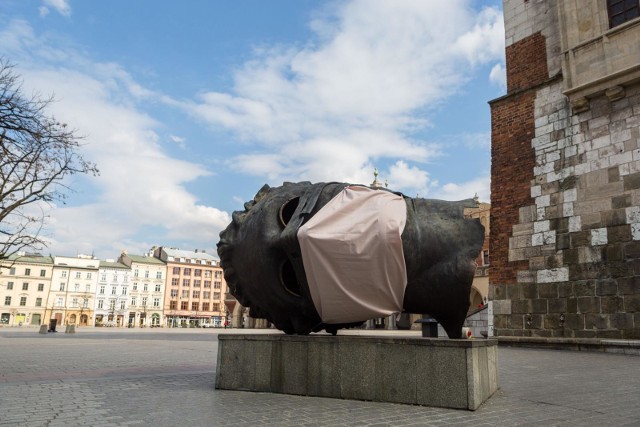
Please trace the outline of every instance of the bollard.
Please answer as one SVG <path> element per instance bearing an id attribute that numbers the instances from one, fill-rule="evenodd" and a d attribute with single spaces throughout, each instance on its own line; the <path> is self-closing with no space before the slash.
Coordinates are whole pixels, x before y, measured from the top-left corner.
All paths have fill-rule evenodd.
<path id="1" fill-rule="evenodd" d="M 39 334 L 47 334 L 48 332 L 48 325 L 46 324 L 41 324 L 39 330 Z"/>

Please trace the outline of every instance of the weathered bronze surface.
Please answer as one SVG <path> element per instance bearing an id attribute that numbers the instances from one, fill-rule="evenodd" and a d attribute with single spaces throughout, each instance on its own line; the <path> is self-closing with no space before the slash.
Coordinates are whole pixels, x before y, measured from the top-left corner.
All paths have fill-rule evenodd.
<path id="1" fill-rule="evenodd" d="M 349 184 L 343 183 L 285 183 L 280 187 L 263 186 L 252 200 L 244 204 L 245 210 L 233 212 L 231 224 L 220 234 L 218 250 L 227 283 L 231 292 L 243 306 L 250 307 L 251 317 L 265 318 L 287 334 L 306 334 L 323 330 L 335 334 L 338 329 L 355 326 L 362 323 L 344 324 L 326 324 L 322 322 L 313 304 L 308 288 L 297 237 L 297 229 Z M 476 207 L 472 199 L 456 202 L 404 197 L 407 207 L 407 219 L 402 238 L 408 280 L 403 305 L 404 312 L 429 314 L 441 324 L 450 338 L 460 338 L 465 317 L 469 307 L 469 296 L 475 270 L 475 259 L 481 250 L 484 238 L 484 228 L 478 220 L 464 219 L 463 212 L 464 207 Z"/>

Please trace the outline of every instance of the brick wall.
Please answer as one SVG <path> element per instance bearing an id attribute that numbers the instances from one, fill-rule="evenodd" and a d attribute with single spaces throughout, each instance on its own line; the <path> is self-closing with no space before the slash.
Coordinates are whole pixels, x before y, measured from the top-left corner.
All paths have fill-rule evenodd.
<path id="1" fill-rule="evenodd" d="M 640 84 L 631 82 L 611 92 L 613 96 L 603 94 L 591 97 L 587 110 L 573 111 L 564 92 L 561 77 L 550 79 L 541 53 L 546 39 L 538 32 L 507 47 L 508 95 L 491 102 L 492 132 L 492 183 L 490 299 L 493 305 L 495 335 L 640 339 Z"/>
<path id="2" fill-rule="evenodd" d="M 491 230 L 490 247 L 491 265 L 490 284 L 515 283 L 517 271 L 528 269 L 528 263 L 524 261 L 508 262 L 509 239 L 512 235 L 512 226 L 518 223 L 520 208 L 531 204 L 530 190 L 535 158 L 531 146 L 531 140 L 534 135 L 534 92 L 526 92 L 515 96 L 507 97 L 491 103 L 492 138 L 491 191 Z"/>
<path id="3" fill-rule="evenodd" d="M 539 32 L 534 34 L 506 47 L 507 92 L 510 93 L 530 88 L 547 80 L 548 76 L 546 45 L 545 37 Z"/>

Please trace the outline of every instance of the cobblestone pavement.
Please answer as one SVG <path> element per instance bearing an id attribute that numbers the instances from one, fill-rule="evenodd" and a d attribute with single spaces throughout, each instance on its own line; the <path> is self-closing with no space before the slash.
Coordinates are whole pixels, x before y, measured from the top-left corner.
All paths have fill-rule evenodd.
<path id="1" fill-rule="evenodd" d="M 581 425 L 640 426 L 640 357 L 624 355 L 499 347 L 499 380 L 501 389 L 476 412 L 393 404 L 273 394 L 214 390 L 218 330 L 146 330 L 80 329 L 75 335 L 62 333 L 39 335 L 35 329 L 0 329 L 0 426 L 262 426 L 332 426 L 545 425 Z"/>

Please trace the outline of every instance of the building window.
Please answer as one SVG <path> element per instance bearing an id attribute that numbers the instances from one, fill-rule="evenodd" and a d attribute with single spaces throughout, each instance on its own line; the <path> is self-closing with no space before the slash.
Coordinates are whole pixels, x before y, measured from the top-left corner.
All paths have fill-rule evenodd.
<path id="1" fill-rule="evenodd" d="M 87 272 L 86 277 L 86 279 L 90 279 L 92 278 L 92 274 L 91 272 Z"/>
<path id="2" fill-rule="evenodd" d="M 40 277 L 45 277 L 46 275 L 46 270 L 42 269 L 40 271 Z"/>
<path id="3" fill-rule="evenodd" d="M 65 283 L 60 283 L 60 287 L 59 289 L 60 291 L 64 291 L 65 289 Z"/>
<path id="4" fill-rule="evenodd" d="M 212 306 L 212 311 L 219 311 L 219 303 L 213 303 Z"/>
<path id="5" fill-rule="evenodd" d="M 5 299 L 5 305 L 11 305 L 11 296 L 6 296 Z"/>
<path id="6" fill-rule="evenodd" d="M 488 250 L 484 250 L 483 253 L 483 264 L 484 266 L 489 265 L 489 252 Z"/>
<path id="7" fill-rule="evenodd" d="M 200 310 L 199 309 L 199 303 L 197 302 L 192 302 L 191 306 L 191 310 L 196 311 Z"/>
<path id="8" fill-rule="evenodd" d="M 83 300 L 83 308 L 88 308 L 88 300 L 89 299 L 85 298 Z"/>
<path id="9" fill-rule="evenodd" d="M 42 306 L 42 298 L 36 298 L 36 303 L 34 304 L 38 307 Z"/>
<path id="10" fill-rule="evenodd" d="M 210 297 L 210 291 L 204 291 L 203 294 L 203 298 L 205 299 L 209 299 Z"/>
<path id="11" fill-rule="evenodd" d="M 20 298 L 20 306 L 26 306 L 27 297 L 24 296 Z"/>
<path id="12" fill-rule="evenodd" d="M 63 297 L 58 297 L 56 303 L 57 307 L 62 307 L 63 305 L 63 301 L 64 303 Z"/>
<path id="13" fill-rule="evenodd" d="M 101 277 L 101 281 L 104 282 L 106 282 L 107 278 L 107 277 L 106 273 L 102 273 Z"/>
<path id="14" fill-rule="evenodd" d="M 25 276 L 30 276 L 31 270 L 30 268 L 25 268 Z"/>
<path id="15" fill-rule="evenodd" d="M 134 277 L 138 277 L 139 275 L 139 271 L 140 270 L 136 269 L 134 271 Z"/>
<path id="16" fill-rule="evenodd" d="M 173 274 L 175 275 L 179 275 L 180 273 L 180 267 L 173 267 Z"/>
<path id="17" fill-rule="evenodd" d="M 211 281 L 209 280 L 205 280 L 204 283 L 204 288 L 211 288 Z"/>
<path id="18" fill-rule="evenodd" d="M 187 286 L 187 288 L 190 284 L 190 279 L 183 279 L 183 286 Z"/>
<path id="19" fill-rule="evenodd" d="M 91 291 L 91 285 L 89 284 L 88 283 L 85 287 L 85 291 L 86 293 L 90 293 Z"/>
<path id="20" fill-rule="evenodd" d="M 188 308 L 188 302 L 186 301 L 181 301 L 181 310 L 187 310 Z"/>
<path id="21" fill-rule="evenodd" d="M 221 287 L 221 282 L 219 281 L 214 281 L 214 289 L 220 289 Z"/>
<path id="22" fill-rule="evenodd" d="M 122 295 L 127 295 L 127 287 L 123 286 L 122 289 Z"/>
<path id="23" fill-rule="evenodd" d="M 76 272 L 75 278 L 78 279 L 82 278 L 81 277 L 81 272 Z"/>
<path id="24" fill-rule="evenodd" d="M 79 292 L 80 286 L 77 282 L 74 286 L 74 290 L 75 292 Z"/>
<path id="25" fill-rule="evenodd" d="M 191 275 L 191 268 L 184 268 L 183 273 L 185 275 Z"/>
<path id="26" fill-rule="evenodd" d="M 160 305 L 160 298 L 154 298 L 153 301 L 153 306 L 155 307 L 159 307 Z"/>
<path id="27" fill-rule="evenodd" d="M 147 303 L 147 297 L 142 297 L 142 306 L 145 307 L 146 307 Z"/>
<path id="28" fill-rule="evenodd" d="M 120 303 L 120 309 L 123 310 L 124 310 L 126 305 L 126 301 L 124 300 L 123 299 Z"/>
<path id="29" fill-rule="evenodd" d="M 202 270 L 200 269 L 195 269 L 194 272 L 194 276 L 199 277 L 202 275 Z"/>
<path id="30" fill-rule="evenodd" d="M 61 272 L 61 276 L 62 278 L 66 278 L 67 276 L 67 271 L 65 270 Z"/>
<path id="31" fill-rule="evenodd" d="M 14 285 L 14 282 L 8 282 L 7 284 L 7 288 L 8 290 L 12 290 Z"/>
<path id="32" fill-rule="evenodd" d="M 133 284 L 133 290 L 136 291 L 138 290 L 138 285 L 135 281 Z"/>
<path id="33" fill-rule="evenodd" d="M 193 293 L 193 298 L 200 298 L 200 291 L 198 291 L 194 290 Z"/>
<path id="34" fill-rule="evenodd" d="M 112 286 L 112 290 L 111 294 L 114 295 L 116 295 L 116 289 L 118 289 L 114 286 Z"/>
<path id="35" fill-rule="evenodd" d="M 640 2 L 637 0 L 607 0 L 607 8 L 609 20 L 609 27 L 613 28 L 635 18 L 640 17 Z"/>
<path id="36" fill-rule="evenodd" d="M 159 270 L 156 274 L 156 279 L 162 279 L 162 272 L 160 271 Z"/>
<path id="37" fill-rule="evenodd" d="M 38 286 L 38 291 L 43 291 L 44 289 L 44 283 L 39 283 Z"/>
<path id="38" fill-rule="evenodd" d="M 179 278 L 172 278 L 171 285 L 174 286 L 178 286 L 179 284 Z"/>
<path id="39" fill-rule="evenodd" d="M 155 286 L 155 290 L 156 292 L 160 292 L 161 290 L 161 286 L 160 284 L 156 284 Z"/>
<path id="40" fill-rule="evenodd" d="M 216 270 L 215 273 L 215 278 L 217 279 L 221 279 L 222 275 L 222 272 L 220 270 Z"/>
<path id="41" fill-rule="evenodd" d="M 145 278 L 149 278 L 149 272 L 147 269 L 145 272 Z"/>
<path id="42" fill-rule="evenodd" d="M 15 267 L 11 267 L 10 270 L 9 274 L 11 275 L 15 275 L 16 270 Z"/>
<path id="43" fill-rule="evenodd" d="M 136 306 L 136 302 L 137 302 L 135 297 L 132 297 L 131 302 L 131 306 Z"/>
<path id="44" fill-rule="evenodd" d="M 170 310 L 176 310 L 177 308 L 177 301 L 173 300 L 171 301 L 170 302 Z"/>
<path id="45" fill-rule="evenodd" d="M 194 279 L 194 287 L 200 287 L 201 283 L 201 280 L 199 279 Z"/>
<path id="46" fill-rule="evenodd" d="M 220 292 L 214 292 L 213 297 L 215 299 L 220 299 Z"/>
<path id="47" fill-rule="evenodd" d="M 148 285 L 149 284 L 145 283 L 143 285 L 143 291 L 148 291 Z"/>
<path id="48" fill-rule="evenodd" d="M 29 283 L 23 283 L 22 288 L 22 290 L 26 291 L 27 289 L 28 291 Z"/>
<path id="49" fill-rule="evenodd" d="M 208 302 L 204 302 L 202 305 L 202 310 L 205 311 L 209 311 L 210 305 L 210 303 Z"/>
<path id="50" fill-rule="evenodd" d="M 181 298 L 188 298 L 189 294 L 189 290 L 182 290 L 181 296 L 183 297 Z"/>
<path id="51" fill-rule="evenodd" d="M 99 309 L 103 309 L 104 305 L 104 300 L 100 300 L 99 299 L 97 308 Z"/>
<path id="52" fill-rule="evenodd" d="M 100 288 L 99 294 L 100 292 L 100 294 L 104 294 L 105 292 L 105 285 L 101 285 Z"/>
<path id="53" fill-rule="evenodd" d="M 76 308 L 78 305 L 78 298 L 73 298 L 72 301 L 71 307 L 74 308 Z"/>
<path id="54" fill-rule="evenodd" d="M 204 277 L 207 278 L 211 278 L 211 270 L 205 270 L 204 273 Z"/>
<path id="55" fill-rule="evenodd" d="M 177 297 L 178 291 L 177 289 L 172 289 L 171 292 L 171 297 Z"/>
<path id="56" fill-rule="evenodd" d="M 115 310 L 115 307 L 116 301 L 112 299 L 112 300 L 109 301 L 109 308 L 111 311 Z"/>

